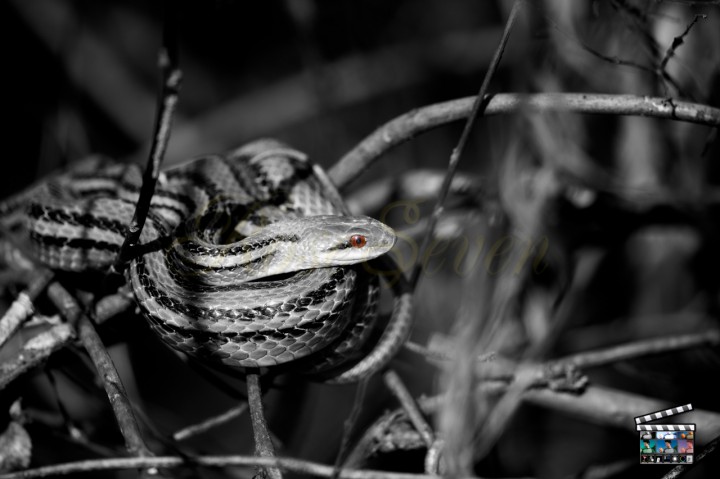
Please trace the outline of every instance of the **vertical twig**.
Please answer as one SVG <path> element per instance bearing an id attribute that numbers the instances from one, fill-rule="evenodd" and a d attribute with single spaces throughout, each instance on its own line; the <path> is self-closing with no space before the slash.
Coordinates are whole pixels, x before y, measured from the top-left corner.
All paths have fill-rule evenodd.
<path id="1" fill-rule="evenodd" d="M 345 459 L 347 455 L 352 434 L 361 412 L 370 376 L 366 376 L 359 381 L 354 399 L 352 408 L 349 417 L 344 421 L 343 430 L 343 434 L 337 456 L 335 461 L 333 473 L 330 479 L 337 479 L 340 475 Z"/>
<path id="2" fill-rule="evenodd" d="M 151 201 L 160 172 L 160 167 L 166 151 L 171 132 L 172 121 L 178 98 L 182 77 L 182 73 L 179 67 L 176 7 L 169 1 L 165 1 L 165 21 L 163 35 L 163 42 L 159 56 L 159 64 L 163 74 L 163 82 L 161 96 L 158 106 L 154 134 L 139 196 L 134 216 L 126 231 L 126 237 L 115 263 L 111 269 L 115 272 L 121 272 L 125 263 L 131 259 L 140 237 L 150 207 Z"/>
<path id="3" fill-rule="evenodd" d="M 683 33 L 673 39 L 671 46 L 666 50 L 665 54 L 660 63 L 658 69 L 661 75 L 666 74 L 665 69 L 670 59 L 674 56 L 676 51 L 684 42 L 685 37 L 688 35 L 694 26 L 700 19 L 705 20 L 707 19 L 707 15 L 703 14 L 695 14 L 693 19 L 686 27 Z"/>
<path id="4" fill-rule="evenodd" d="M 275 451 L 264 414 L 259 370 L 248 370 L 246 376 L 248 401 L 254 437 L 255 447 L 255 455 L 259 457 L 275 457 Z M 280 469 L 276 467 L 264 467 L 260 470 L 264 472 L 264 476 L 270 479 L 282 479 L 282 475 Z"/>
<path id="5" fill-rule="evenodd" d="M 522 4 L 524 0 L 516 0 L 508 17 L 502 37 L 484 78 L 470 114 L 466 122 L 457 146 L 453 149 L 448 163 L 447 172 L 443 182 L 422 242 L 419 250 L 421 258 L 426 250 L 434 233 L 437 222 L 444 210 L 444 202 L 449 192 L 450 186 L 458 166 L 460 157 L 464 149 L 476 119 L 481 114 L 481 109 L 485 104 L 485 97 L 489 89 L 490 82 L 500 62 L 508 40 L 509 36 Z M 410 282 L 413 290 L 417 287 L 422 268 L 422 263 L 418 262 L 413 269 Z"/>
<path id="6" fill-rule="evenodd" d="M 430 447 L 429 446 L 425 457 L 424 468 L 426 474 L 437 475 L 439 476 L 444 474 L 444 470 L 442 460 L 442 453 L 444 445 L 444 441 L 440 439 L 436 439 Z"/>

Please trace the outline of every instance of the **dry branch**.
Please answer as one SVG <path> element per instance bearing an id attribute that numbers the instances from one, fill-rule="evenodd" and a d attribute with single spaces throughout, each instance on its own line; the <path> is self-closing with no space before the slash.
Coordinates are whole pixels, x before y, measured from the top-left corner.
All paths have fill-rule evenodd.
<path id="1" fill-rule="evenodd" d="M 705 446 L 696 456 L 695 464 L 696 463 L 702 460 L 708 455 L 714 452 L 720 444 L 720 436 L 716 437 Z M 678 465 L 665 475 L 661 479 L 675 479 L 681 476 L 693 466 L 688 467 L 688 465 Z"/>
<path id="2" fill-rule="evenodd" d="M 580 395 L 558 393 L 545 389 L 535 389 L 527 390 L 524 395 L 524 400 L 532 404 L 547 408 L 597 424 L 615 427 L 635 432 L 635 426 L 634 417 L 642 415 L 650 411 L 666 409 L 672 405 L 660 400 L 601 386 L 590 386 Z M 698 436 L 696 440 L 701 445 L 710 438 L 720 436 L 720 413 L 703 410 L 693 410 L 688 416 L 687 420 L 697 424 L 702 424 L 703 434 Z"/>
<path id="3" fill-rule="evenodd" d="M 160 169 L 170 137 L 173 118 L 177 103 L 182 79 L 182 73 L 179 67 L 178 52 L 178 37 L 175 7 L 171 2 L 165 2 L 166 16 L 163 33 L 163 43 L 159 58 L 159 62 L 163 75 L 162 90 L 156 118 L 155 128 L 141 188 L 134 215 L 131 222 L 126 231 L 125 240 L 122 245 L 113 268 L 117 272 L 121 272 L 125 263 L 130 260 L 141 234 L 150 206 L 160 172 Z"/>
<path id="4" fill-rule="evenodd" d="M 37 297 L 45 288 L 52 279 L 53 273 L 47 270 L 42 270 L 39 275 L 33 278 L 25 290 L 21 292 L 0 320 L 0 348 L 22 324 L 27 318 L 31 316 L 34 310 L 33 303 Z"/>
<path id="5" fill-rule="evenodd" d="M 422 255 L 426 251 L 433 236 L 439 218 L 444 210 L 444 204 L 450 190 L 451 183 L 459 165 L 459 161 L 473 127 L 477 118 L 483 114 L 481 110 L 485 97 L 489 90 L 490 82 L 500 63 L 512 29 L 524 0 L 515 0 L 513 7 L 506 22 L 503 34 L 498 45 L 495 50 L 492 60 L 485 75 L 456 147 L 453 150 L 448 161 L 447 172 L 441 187 L 419 250 Z M 415 289 L 419 280 L 423 265 L 420 261 L 413 269 L 410 280 L 411 287 Z"/>
<path id="6" fill-rule="evenodd" d="M 402 381 L 395 371 L 389 369 L 384 376 L 384 380 L 386 385 L 398 400 L 408 417 L 428 448 L 432 446 L 435 440 L 434 432 L 423 416 L 418 406 Z"/>
<path id="7" fill-rule="evenodd" d="M 236 406 L 221 414 L 208 419 L 201 422 L 184 428 L 175 432 L 172 436 L 175 441 L 181 441 L 205 432 L 215 427 L 217 427 L 243 414 L 248 407 L 248 403 L 243 403 L 238 406 Z"/>
<path id="8" fill-rule="evenodd" d="M 16 356 L 11 360 L 0 364 L 0 392 L 11 382 L 23 374 L 38 366 L 47 359 L 50 355 L 71 343 L 74 339 L 75 333 L 72 327 L 66 324 L 61 324 L 35 336 L 26 342 Z"/>
<path id="9" fill-rule="evenodd" d="M 275 458 L 275 450 L 265 417 L 262 401 L 262 393 L 260 383 L 260 376 L 259 372 L 249 372 L 246 374 L 248 402 L 255 444 L 255 452 L 258 457 L 267 458 Z M 282 475 L 281 471 L 275 467 L 266 466 L 262 468 L 263 474 L 271 479 L 281 479 Z"/>
<path id="10" fill-rule="evenodd" d="M 570 365 L 580 368 L 591 368 L 650 355 L 665 354 L 705 346 L 711 347 L 720 345 L 720 330 L 710 330 L 701 333 L 678 335 L 642 340 L 593 351 L 586 351 L 554 360 L 550 363 Z"/>
<path id="11" fill-rule="evenodd" d="M 312 476 L 323 477 L 332 477 L 334 467 L 314 462 L 289 458 L 273 458 L 246 456 L 199 456 L 192 458 L 185 458 L 170 456 L 161 457 L 128 458 L 89 460 L 42 467 L 20 472 L 0 475 L 0 479 L 24 479 L 41 478 L 83 472 L 135 469 L 142 468 L 175 468 L 185 465 L 217 468 L 228 467 L 280 467 L 289 471 Z M 355 470 L 345 469 L 340 472 L 339 479 L 439 479 L 439 476 L 420 474 L 402 473 L 373 470 Z"/>
<path id="12" fill-rule="evenodd" d="M 678 101 L 668 98 L 627 95 L 617 95 L 569 93 L 514 94 L 493 94 L 485 100 L 486 105 L 483 115 L 487 116 L 525 111 L 560 111 L 587 114 L 644 116 L 692 123 L 718 128 L 720 124 L 720 109 L 705 105 Z M 359 176 L 372 163 L 388 151 L 422 133 L 449 123 L 467 118 L 475 101 L 474 96 L 422 107 L 394 118 L 376 130 L 360 142 L 330 169 L 329 174 L 334 183 L 341 189 Z"/>
<path id="13" fill-rule="evenodd" d="M 140 430 L 118 373 L 108 353 L 89 318 L 82 311 L 78 303 L 67 290 L 58 283 L 52 283 L 48 289 L 48 296 L 71 324 L 76 325 L 79 338 L 90 356 L 108 396 L 127 448 L 130 454 L 143 457 L 152 455 L 141 436 Z"/>

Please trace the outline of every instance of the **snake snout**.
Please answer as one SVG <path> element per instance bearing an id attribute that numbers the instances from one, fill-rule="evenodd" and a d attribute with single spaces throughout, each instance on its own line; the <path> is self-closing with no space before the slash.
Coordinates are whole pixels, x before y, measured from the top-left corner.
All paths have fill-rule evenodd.
<path id="1" fill-rule="evenodd" d="M 394 245 L 397 238 L 395 233 L 391 228 L 379 221 L 365 216 L 357 216 L 347 217 L 337 216 L 324 219 L 325 229 L 323 233 L 324 238 L 316 243 L 320 247 L 318 253 L 324 264 L 337 266 L 354 264 L 373 259 L 387 253 Z"/>

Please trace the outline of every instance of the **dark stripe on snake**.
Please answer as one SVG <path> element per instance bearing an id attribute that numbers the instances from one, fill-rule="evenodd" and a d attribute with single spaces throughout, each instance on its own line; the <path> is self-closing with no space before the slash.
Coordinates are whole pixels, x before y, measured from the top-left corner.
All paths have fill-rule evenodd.
<path id="1" fill-rule="evenodd" d="M 327 247 L 327 251 L 340 250 L 348 249 L 349 248 L 353 246 L 350 243 L 346 241 L 346 242 L 335 245 L 328 248 Z"/>
<path id="2" fill-rule="evenodd" d="M 92 197 L 99 198 L 97 197 L 110 198 L 115 198 L 117 195 L 117 188 L 95 188 L 91 189 L 82 190 L 82 196 L 87 197 Z"/>
<path id="3" fill-rule="evenodd" d="M 124 223 L 114 220 L 108 218 L 98 217 L 88 213 L 81 214 L 74 212 L 65 211 L 61 209 L 56 209 L 46 205 L 32 204 L 30 207 L 29 214 L 32 218 L 39 219 L 46 219 L 54 223 L 67 224 L 85 229 L 92 228 L 96 228 L 104 230 L 108 230 L 120 235 L 124 235 L 126 227 Z"/>
<path id="4" fill-rule="evenodd" d="M 240 187 L 241 191 L 250 192 L 252 196 L 258 197 L 257 192 L 258 188 L 256 183 L 253 181 L 253 177 L 247 171 L 248 167 L 246 162 L 238 162 L 237 157 L 232 159 L 226 158 L 222 159 L 232 173 L 235 181 Z"/>
<path id="5" fill-rule="evenodd" d="M 64 247 L 69 248 L 76 248 L 82 250 L 94 249 L 115 252 L 119 251 L 120 245 L 103 241 L 99 241 L 86 238 L 66 238 L 57 236 L 45 235 L 32 231 L 30 234 L 31 239 L 36 242 L 46 246 L 60 248 Z"/>
<path id="6" fill-rule="evenodd" d="M 336 288 L 345 281 L 346 273 L 345 268 L 338 268 L 329 280 L 319 285 L 313 290 L 300 297 L 287 298 L 281 306 L 277 307 L 260 306 L 253 308 L 224 309 L 216 308 L 203 308 L 169 296 L 165 292 L 160 290 L 148 274 L 144 260 L 137 260 L 135 266 L 137 276 L 148 295 L 150 296 L 163 307 L 178 315 L 185 315 L 195 319 L 203 319 L 215 322 L 219 320 L 216 313 L 221 312 L 225 318 L 241 318 L 249 323 L 258 320 L 269 320 L 278 315 L 289 315 L 292 311 L 301 312 L 307 309 L 307 305 L 315 305 L 322 304 L 328 296 L 335 293 Z M 275 282 L 248 282 L 222 287 L 208 287 L 208 291 L 230 291 L 240 289 L 270 289 L 278 286 Z M 315 321 L 325 314 L 321 313 Z M 172 280 L 177 281 L 175 275 Z"/>
<path id="7" fill-rule="evenodd" d="M 204 271 L 208 272 L 229 271 L 233 271 L 239 268 L 250 268 L 265 261 L 270 261 L 274 255 L 274 253 L 267 254 L 246 262 L 237 264 L 230 266 L 208 266 L 189 261 L 180 254 L 178 254 L 176 250 L 172 250 L 167 256 L 168 262 L 167 267 L 176 275 L 175 279 L 189 273 L 193 277 L 197 277 L 198 273 Z M 182 271 L 178 264 L 180 264 L 189 271 Z M 187 287 L 194 287 L 192 282 L 188 282 Z M 235 288 L 230 288 L 226 290 L 232 290 Z"/>
<path id="8" fill-rule="evenodd" d="M 306 329 L 291 327 L 280 330 L 276 330 L 237 332 L 214 332 L 206 330 L 188 329 L 176 326 L 159 320 L 151 315 L 147 315 L 153 325 L 163 330 L 165 333 L 176 334 L 186 339 L 193 339 L 202 344 L 208 344 L 228 342 L 240 343 L 253 342 L 260 344 L 269 340 L 280 341 L 288 337 L 301 338 L 321 326 L 324 321 L 332 320 L 340 314 L 336 312 L 325 313 L 320 322 L 315 322 L 305 325 Z M 198 352 L 202 352 L 202 345 Z"/>

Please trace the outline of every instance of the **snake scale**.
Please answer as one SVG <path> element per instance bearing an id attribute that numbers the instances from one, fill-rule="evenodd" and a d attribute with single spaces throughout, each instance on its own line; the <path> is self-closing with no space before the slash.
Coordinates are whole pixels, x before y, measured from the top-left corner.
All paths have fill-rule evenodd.
<path id="1" fill-rule="evenodd" d="M 303 154 L 275 140 L 259 140 L 222 155 L 201 157 L 161 173 L 140 240 L 141 253 L 132 259 L 124 273 L 141 311 L 164 344 L 207 362 L 234 369 L 292 367 L 334 383 L 354 382 L 381 369 L 405 341 L 410 327 L 410 294 L 396 295 L 393 315 L 378 340 L 375 333 L 379 287 L 377 276 L 366 273 L 361 264 L 388 252 L 397 240 L 393 231 L 377 220 L 362 216 L 350 216 L 343 200 L 322 169 Z M 13 224 L 8 218 L 23 218 L 37 257 L 50 268 L 72 272 L 105 271 L 114 262 L 132 216 L 142 182 L 141 168 L 94 157 L 4 203 L 0 212 L 6 227 Z"/>

